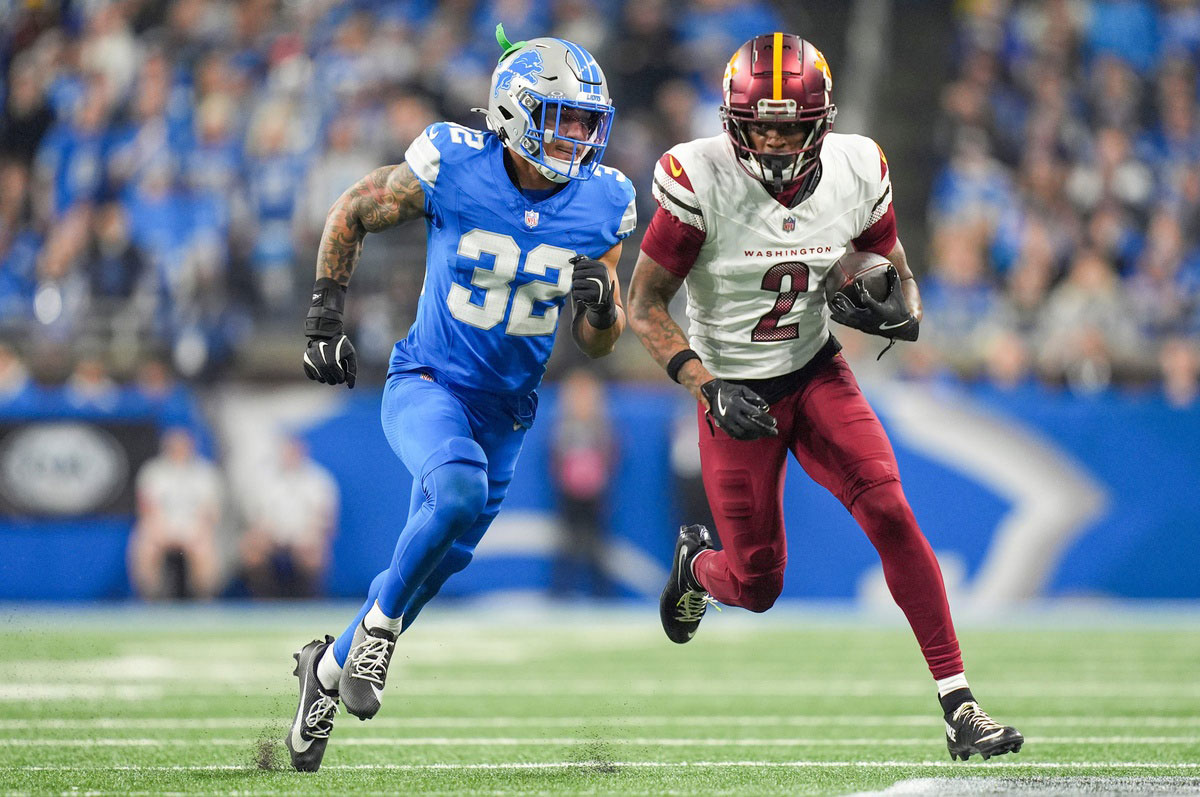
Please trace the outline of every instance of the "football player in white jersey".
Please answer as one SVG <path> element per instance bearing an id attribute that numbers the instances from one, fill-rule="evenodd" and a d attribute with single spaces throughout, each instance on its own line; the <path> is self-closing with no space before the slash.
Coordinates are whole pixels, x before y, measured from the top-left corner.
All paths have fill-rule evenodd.
<path id="1" fill-rule="evenodd" d="M 690 640 L 711 600 L 760 612 L 768 610 L 782 590 L 787 550 L 780 495 L 789 450 L 809 475 L 841 500 L 877 548 L 890 591 L 908 619 L 938 687 L 952 758 L 1018 752 L 1024 740 L 1018 730 L 994 722 L 976 703 L 967 682 L 938 563 L 903 494 L 891 445 L 829 331 L 822 282 L 833 264 L 848 251 L 869 251 L 888 257 L 890 294 L 883 302 L 864 297 L 865 308 L 845 303 L 834 309 L 834 320 L 883 337 L 916 340 L 922 313 L 919 293 L 897 234 L 887 162 L 880 148 L 868 137 L 833 133 L 832 73 L 821 51 L 794 34 L 774 33 L 756 37 L 735 51 L 724 74 L 723 134 L 676 145 L 663 156 L 655 170 L 653 193 L 659 205 L 646 234 L 629 290 L 630 325 L 656 360 L 697 398 L 703 480 L 723 546 L 718 552 L 704 526 L 685 526 L 679 533 L 671 576 L 659 605 L 667 636 L 679 644 Z M 688 334 L 669 316 L 669 301 L 686 283 Z"/>

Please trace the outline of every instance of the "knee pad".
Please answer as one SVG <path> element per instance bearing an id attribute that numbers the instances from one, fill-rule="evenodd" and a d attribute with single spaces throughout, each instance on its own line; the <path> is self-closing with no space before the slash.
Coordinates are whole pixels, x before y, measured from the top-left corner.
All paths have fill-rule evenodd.
<path id="1" fill-rule="evenodd" d="M 750 611 L 759 613 L 764 612 L 771 608 L 781 593 L 783 587 L 784 577 L 783 570 L 754 575 L 743 583 L 742 606 Z"/>
<path id="2" fill-rule="evenodd" d="M 915 525 L 913 515 L 899 482 L 891 481 L 867 489 L 858 496 L 852 506 L 852 513 L 868 533 L 901 534 L 911 526 Z"/>
<path id="3" fill-rule="evenodd" d="M 447 527 L 459 534 L 467 528 L 485 508 L 488 497 L 488 481 L 486 469 L 473 462 L 454 461 L 443 464 L 429 472 L 422 481 L 425 491 L 431 502 L 434 514 L 445 518 Z"/>

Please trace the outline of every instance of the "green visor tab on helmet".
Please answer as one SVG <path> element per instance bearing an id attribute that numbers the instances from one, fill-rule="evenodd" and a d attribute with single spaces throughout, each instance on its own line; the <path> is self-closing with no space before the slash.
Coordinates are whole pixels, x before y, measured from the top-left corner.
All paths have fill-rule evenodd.
<path id="1" fill-rule="evenodd" d="M 513 43 L 508 40 L 503 28 L 503 23 L 497 23 L 495 31 L 496 40 L 503 51 L 498 61 L 502 61 L 513 52 L 526 45 L 526 41 L 520 41 Z"/>

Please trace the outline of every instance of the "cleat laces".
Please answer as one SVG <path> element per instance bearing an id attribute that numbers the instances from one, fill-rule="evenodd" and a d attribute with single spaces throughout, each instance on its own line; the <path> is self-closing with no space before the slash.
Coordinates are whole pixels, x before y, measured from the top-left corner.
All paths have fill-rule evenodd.
<path id="1" fill-rule="evenodd" d="M 679 610 L 676 616 L 677 621 L 685 623 L 700 622 L 709 604 L 718 610 L 721 611 L 717 601 L 706 592 L 692 590 L 684 592 L 680 597 L 676 604 Z"/>
<path id="2" fill-rule="evenodd" d="M 368 681 L 382 687 L 386 676 L 388 652 L 390 644 L 389 640 L 380 637 L 368 636 L 352 650 L 351 655 L 353 662 L 352 677 Z"/>
<path id="3" fill-rule="evenodd" d="M 331 732 L 333 720 L 338 711 L 337 701 L 322 693 L 309 709 L 305 717 L 305 733 L 312 739 L 327 739 Z"/>
<path id="4" fill-rule="evenodd" d="M 1004 727 L 995 721 L 974 702 L 966 702 L 959 706 L 951 717 L 956 723 L 965 722 L 967 726 L 975 730 L 981 735 L 1002 731 Z"/>

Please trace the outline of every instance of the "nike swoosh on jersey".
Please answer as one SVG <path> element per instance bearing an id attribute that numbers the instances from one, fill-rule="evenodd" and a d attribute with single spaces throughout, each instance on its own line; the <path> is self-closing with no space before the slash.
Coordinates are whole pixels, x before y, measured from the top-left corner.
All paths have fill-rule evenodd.
<path id="1" fill-rule="evenodd" d="M 672 176 L 677 178 L 683 175 L 683 171 L 673 156 L 668 156 L 669 168 Z"/>
<path id="2" fill-rule="evenodd" d="M 297 710 L 297 714 L 291 730 L 291 741 L 293 749 L 299 753 L 305 752 L 311 745 L 312 739 L 304 740 L 300 733 L 303 722 L 304 697 L 307 692 L 307 686 L 310 673 L 306 671 L 304 679 L 301 685 L 301 699 Z"/>

